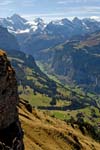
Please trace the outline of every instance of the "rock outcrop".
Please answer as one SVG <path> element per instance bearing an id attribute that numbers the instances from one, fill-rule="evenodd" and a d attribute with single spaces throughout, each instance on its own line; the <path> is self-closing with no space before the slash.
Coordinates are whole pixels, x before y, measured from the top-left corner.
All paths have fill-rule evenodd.
<path id="1" fill-rule="evenodd" d="M 24 149 L 23 142 L 23 134 L 19 120 L 18 115 L 17 104 L 18 106 L 19 100 L 17 89 L 17 83 L 15 75 L 15 71 L 14 70 L 11 66 L 9 61 L 8 60 L 5 52 L 1 50 L 0 51 L 0 150 L 12 149 L 13 150 L 22 150 Z"/>

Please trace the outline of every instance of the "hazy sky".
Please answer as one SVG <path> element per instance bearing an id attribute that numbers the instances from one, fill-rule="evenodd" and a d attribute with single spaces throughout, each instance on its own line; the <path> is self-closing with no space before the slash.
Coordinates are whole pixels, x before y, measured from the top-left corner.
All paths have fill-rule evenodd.
<path id="1" fill-rule="evenodd" d="M 0 17 L 5 17 L 10 16 L 15 13 L 16 13 L 25 17 L 32 20 L 32 18 L 37 17 L 41 17 L 47 20 L 49 20 L 57 18 L 70 17 L 70 18 L 73 17 L 77 16 L 78 17 L 96 17 L 98 20 L 100 16 L 100 0 L 0 0 Z"/>

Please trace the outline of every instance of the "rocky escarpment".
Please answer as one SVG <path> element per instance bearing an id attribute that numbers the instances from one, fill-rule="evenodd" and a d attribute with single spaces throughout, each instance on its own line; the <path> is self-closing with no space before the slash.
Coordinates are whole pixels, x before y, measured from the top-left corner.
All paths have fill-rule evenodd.
<path id="1" fill-rule="evenodd" d="M 17 83 L 15 75 L 15 72 L 11 66 L 10 63 L 7 58 L 6 53 L 1 50 L 0 51 L 0 150 L 4 150 L 9 149 L 16 150 L 14 149 L 22 150 L 24 149 L 23 144 L 23 135 L 20 123 L 18 117 L 17 104 L 18 106 L 19 100 L 19 99 L 17 91 Z"/>

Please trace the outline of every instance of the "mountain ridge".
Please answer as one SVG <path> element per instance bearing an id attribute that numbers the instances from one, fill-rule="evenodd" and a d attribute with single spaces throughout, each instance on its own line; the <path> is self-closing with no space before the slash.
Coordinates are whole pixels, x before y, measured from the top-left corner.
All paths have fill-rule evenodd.
<path id="1" fill-rule="evenodd" d="M 20 50 L 20 47 L 17 40 L 15 36 L 8 32 L 7 28 L 5 28 L 1 26 L 0 27 L 0 48 L 4 50 L 13 50 L 11 51 L 16 50 Z"/>
<path id="2" fill-rule="evenodd" d="M 41 50 L 55 46 L 58 44 L 65 42 L 67 40 L 73 40 L 80 39 L 81 41 L 81 38 L 99 30 L 100 30 L 100 22 L 90 18 L 80 19 L 76 17 L 71 21 L 66 18 L 60 20 L 52 21 L 48 23 L 46 23 L 40 18 L 38 18 L 33 21 L 28 21 L 22 17 L 21 17 L 17 14 L 16 14 L 11 17 L 5 18 L 1 18 L 0 21 L 0 25 L 7 28 L 9 32 L 10 32 L 15 35 L 19 43 L 21 51 L 25 51 L 23 52 L 33 55 L 36 59 L 38 56 L 38 52 Z M 39 43 L 41 44 L 38 44 Z M 27 51 L 28 50 L 30 51 Z"/>
<path id="3" fill-rule="evenodd" d="M 99 91 L 99 81 L 100 83 L 99 75 L 100 71 L 99 67 L 100 61 L 99 40 L 99 32 L 98 34 L 94 34 L 89 37 L 86 39 L 79 41 L 68 41 L 62 44 L 59 44 L 59 45 L 52 48 L 49 48 L 42 51 L 41 50 L 39 54 L 38 52 L 38 60 L 44 64 L 45 65 L 47 65 L 46 71 L 51 74 L 53 74 L 57 75 L 58 77 L 62 82 L 63 83 L 68 83 L 73 85 L 73 83 L 78 85 L 84 89 L 84 90 L 89 89 L 98 93 Z M 49 59 L 44 59 L 47 58 Z M 51 73 L 50 72 L 51 70 Z"/>
<path id="4" fill-rule="evenodd" d="M 0 18 L 0 24 L 5 27 L 9 29 L 11 29 L 11 28 L 16 31 L 19 29 L 19 31 L 22 27 L 22 30 L 26 30 L 29 27 L 33 24 L 35 23 L 36 25 L 36 22 L 38 26 L 41 23 L 45 25 L 45 23 L 42 22 L 44 22 L 43 19 L 39 18 L 36 18 L 34 19 L 32 24 L 26 19 L 25 20 L 23 16 L 22 18 L 19 14 L 14 14 L 10 17 L 4 18 Z M 62 26 L 66 25 L 69 26 L 67 25 L 73 26 L 73 25 L 77 26 L 75 25 L 80 25 L 81 27 L 82 29 L 84 25 L 84 28 L 89 29 L 89 27 L 92 27 L 92 25 L 90 25 L 90 23 L 94 23 L 95 26 L 93 26 L 94 27 L 96 26 L 97 28 L 97 25 L 100 30 L 100 22 L 95 20 L 96 19 L 87 18 L 79 19 L 78 17 L 74 17 L 72 21 L 66 18 L 64 18 L 60 20 L 60 19 L 52 21 L 51 20 L 48 24 L 47 22 L 46 24 L 46 28 L 49 28 L 47 27 L 49 24 Z M 11 24 L 11 26 L 14 26 L 10 28 L 9 28 Z M 30 24 L 30 25 L 28 24 L 29 22 Z M 45 26 L 44 29 L 45 31 Z M 34 30 L 33 31 L 34 33 Z M 20 35 L 20 32 L 19 33 Z"/>

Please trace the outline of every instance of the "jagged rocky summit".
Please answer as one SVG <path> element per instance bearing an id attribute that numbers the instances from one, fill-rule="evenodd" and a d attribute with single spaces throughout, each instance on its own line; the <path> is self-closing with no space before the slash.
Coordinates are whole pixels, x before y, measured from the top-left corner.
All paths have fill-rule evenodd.
<path id="1" fill-rule="evenodd" d="M 19 120 L 18 116 L 18 112 L 17 108 L 19 101 L 19 99 L 17 89 L 17 83 L 15 75 L 15 72 L 10 63 L 5 52 L 1 50 L 0 51 L 0 150 L 22 150 L 24 149 L 23 142 L 23 134 Z"/>

